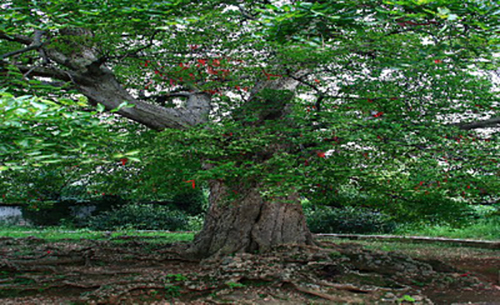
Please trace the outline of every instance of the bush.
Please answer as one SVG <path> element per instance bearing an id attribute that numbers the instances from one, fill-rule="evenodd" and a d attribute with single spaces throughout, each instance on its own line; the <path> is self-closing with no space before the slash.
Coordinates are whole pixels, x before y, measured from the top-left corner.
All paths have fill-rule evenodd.
<path id="1" fill-rule="evenodd" d="M 125 228 L 148 230 L 169 230 L 173 231 L 180 230 L 187 230 L 189 226 L 188 217 L 182 212 L 167 206 L 152 205 L 144 204 L 129 204 L 103 212 L 95 216 L 89 217 L 86 222 L 87 227 L 94 230 L 113 230 Z"/>
<path id="2" fill-rule="evenodd" d="M 305 207 L 304 210 L 309 228 L 314 233 L 354 233 L 358 234 L 381 233 L 392 233 L 396 228 L 395 222 L 391 221 L 388 216 L 376 211 L 364 208 L 354 207 L 333 208 L 333 207 L 313 207 Z"/>
<path id="3" fill-rule="evenodd" d="M 199 215 L 206 211 L 207 205 L 207 198 L 204 193 L 200 190 L 187 191 L 176 193 L 171 200 L 171 201 L 174 206 L 190 215 Z"/>
<path id="4" fill-rule="evenodd" d="M 128 201 L 124 199 L 119 196 L 113 195 L 105 195 L 100 198 L 91 202 L 90 205 L 95 205 L 96 209 L 92 212 L 93 215 L 97 215 L 103 212 L 109 211 L 113 209 L 117 209 L 129 203 Z"/>
<path id="5" fill-rule="evenodd" d="M 38 208 L 34 208 L 31 206 L 22 206 L 22 218 L 34 225 L 41 226 L 53 226 L 60 225 L 62 219 L 69 219 L 73 218 L 70 207 L 76 203 L 73 201 L 56 201 L 43 206 Z"/>

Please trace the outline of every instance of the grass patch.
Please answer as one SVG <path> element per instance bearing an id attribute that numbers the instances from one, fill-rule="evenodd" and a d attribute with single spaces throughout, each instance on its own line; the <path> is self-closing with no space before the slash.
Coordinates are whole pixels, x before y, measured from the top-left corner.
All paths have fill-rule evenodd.
<path id="1" fill-rule="evenodd" d="M 440 237 L 467 239 L 490 240 L 500 240 L 500 217 L 491 217 L 487 218 L 482 218 L 462 227 L 458 228 L 447 225 L 428 225 L 416 227 L 411 227 L 401 228 L 395 233 L 398 235 L 412 235 L 417 236 Z"/>
<path id="2" fill-rule="evenodd" d="M 5 226 L 0 228 L 0 237 L 23 238 L 34 237 L 49 241 L 56 241 L 68 239 L 73 240 L 85 239 L 98 240 L 106 240 L 113 239 L 120 240 L 121 237 L 133 237 L 137 240 L 143 237 L 149 241 L 155 243 L 168 243 L 192 241 L 195 233 L 191 232 L 178 232 L 156 231 L 146 231 L 124 230 L 108 232 L 106 231 L 94 231 L 86 229 L 69 230 L 59 227 L 40 228 L 30 227 Z"/>
<path id="3" fill-rule="evenodd" d="M 366 249 L 377 250 L 387 252 L 396 252 L 403 253 L 412 257 L 420 258 L 449 259 L 455 259 L 472 256 L 478 258 L 483 258 L 498 257 L 499 251 L 495 249 L 488 249 L 469 247 L 444 243 L 435 243 L 409 242 L 387 241 L 381 241 L 375 240 L 371 241 L 363 240 L 358 240 L 338 239 L 340 240 L 329 241 L 340 244 L 345 243 L 353 244 L 354 243 L 361 245 Z"/>

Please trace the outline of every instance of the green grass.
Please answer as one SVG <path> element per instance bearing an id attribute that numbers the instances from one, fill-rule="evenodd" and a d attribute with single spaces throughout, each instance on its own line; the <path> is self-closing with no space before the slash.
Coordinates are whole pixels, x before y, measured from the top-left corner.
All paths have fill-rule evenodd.
<path id="1" fill-rule="evenodd" d="M 413 235 L 417 236 L 440 237 L 467 239 L 490 240 L 500 240 L 500 217 L 496 217 L 482 218 L 460 228 L 456 228 L 445 225 L 429 225 L 410 228 L 412 227 L 403 228 L 397 231 L 396 234 L 401 235 Z"/>
<path id="2" fill-rule="evenodd" d="M 164 242 L 166 243 L 192 241 L 195 233 L 189 232 L 172 232 L 156 231 L 152 232 L 148 231 L 137 231 L 133 230 L 113 231 L 110 236 L 108 232 L 100 231 L 94 231 L 86 229 L 69 230 L 59 227 L 37 228 L 30 227 L 8 226 L 0 227 L 0 237 L 25 238 L 30 236 L 50 241 L 55 241 L 67 239 L 74 240 L 84 239 L 101 240 L 120 240 L 119 237 L 130 236 L 138 237 L 138 239 L 142 237 L 152 242 Z"/>

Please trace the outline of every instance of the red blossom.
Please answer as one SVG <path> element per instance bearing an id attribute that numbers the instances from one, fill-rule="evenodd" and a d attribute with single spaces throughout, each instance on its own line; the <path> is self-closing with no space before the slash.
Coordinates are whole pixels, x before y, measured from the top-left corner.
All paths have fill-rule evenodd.
<path id="1" fill-rule="evenodd" d="M 373 100 L 369 98 L 367 100 L 368 103 L 373 103 Z"/>
<path id="2" fill-rule="evenodd" d="M 187 180 L 183 182 L 190 183 L 192 184 L 192 188 L 195 189 L 195 180 L 193 179 L 191 180 Z"/>
<path id="3" fill-rule="evenodd" d="M 436 64 L 439 64 L 443 62 L 441 61 L 443 60 L 438 59 L 434 60 L 435 65 Z"/>
<path id="4" fill-rule="evenodd" d="M 215 70 L 211 67 L 209 65 L 207 68 L 207 73 L 211 75 L 217 75 L 218 73 L 219 72 Z"/>
<path id="5" fill-rule="evenodd" d="M 199 64 L 204 65 L 206 64 L 206 60 L 204 59 L 199 59 L 197 60 Z"/>
<path id="6" fill-rule="evenodd" d="M 128 162 L 128 158 L 121 158 L 120 160 L 123 166 Z"/>
<path id="7" fill-rule="evenodd" d="M 385 112 L 379 112 L 375 114 L 372 116 L 376 118 L 378 117 L 381 117 L 384 113 Z"/>
<path id="8" fill-rule="evenodd" d="M 220 60 L 219 59 L 215 59 L 212 61 L 212 65 L 215 66 L 220 66 Z"/>
<path id="9" fill-rule="evenodd" d="M 323 158 L 325 158 L 325 152 L 317 152 L 318 157 Z"/>
<path id="10" fill-rule="evenodd" d="M 316 79 L 314 81 L 319 84 L 320 82 L 320 80 Z"/>

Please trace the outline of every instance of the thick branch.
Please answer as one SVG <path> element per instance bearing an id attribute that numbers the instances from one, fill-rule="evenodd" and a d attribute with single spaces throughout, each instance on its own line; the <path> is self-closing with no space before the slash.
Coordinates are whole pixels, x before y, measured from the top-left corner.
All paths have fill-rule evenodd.
<path id="1" fill-rule="evenodd" d="M 18 69 L 23 73 L 31 72 L 30 73 L 30 75 L 42 77 L 47 77 L 60 80 L 63 81 L 72 81 L 76 76 L 73 72 L 61 70 L 56 68 L 38 67 L 33 69 L 32 67 L 27 66 L 17 65 Z"/>
<path id="2" fill-rule="evenodd" d="M 500 117 L 495 117 L 497 118 L 490 118 L 490 119 L 473 122 L 465 123 L 459 123 L 453 124 L 463 130 L 468 130 L 481 128 L 494 127 L 500 127 Z"/>
<path id="3" fill-rule="evenodd" d="M 23 44 L 28 45 L 32 44 L 33 40 L 32 38 L 22 35 L 9 35 L 4 32 L 0 31 L 0 38 L 1 40 L 5 40 L 13 42 L 17 42 Z"/>

